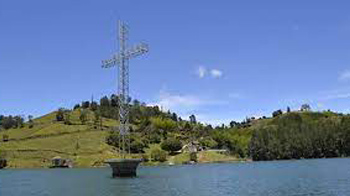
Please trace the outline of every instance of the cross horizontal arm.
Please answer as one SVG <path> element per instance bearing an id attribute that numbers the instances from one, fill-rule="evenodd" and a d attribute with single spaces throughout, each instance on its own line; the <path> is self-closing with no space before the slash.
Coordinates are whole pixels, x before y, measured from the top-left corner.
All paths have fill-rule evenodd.
<path id="1" fill-rule="evenodd" d="M 127 50 L 126 49 L 125 56 L 128 60 L 129 59 L 136 57 L 148 52 L 149 50 L 148 45 L 143 43 L 140 44 L 135 46 L 134 46 L 131 48 Z"/>
<path id="2" fill-rule="evenodd" d="M 120 54 L 115 54 L 117 55 L 112 55 L 114 56 L 110 59 L 106 60 L 102 60 L 102 68 L 109 68 L 115 66 L 115 65 L 120 63 L 122 58 L 121 58 Z"/>
<path id="3" fill-rule="evenodd" d="M 123 56 L 121 53 L 120 53 L 113 55 L 113 57 L 111 59 L 105 60 L 102 61 L 102 66 L 103 68 L 107 68 L 115 66 L 116 64 L 120 64 L 122 58 L 129 59 L 136 57 L 148 52 L 149 50 L 148 45 L 143 43 L 140 44 L 135 46 L 134 46 L 131 48 L 126 50 Z"/>

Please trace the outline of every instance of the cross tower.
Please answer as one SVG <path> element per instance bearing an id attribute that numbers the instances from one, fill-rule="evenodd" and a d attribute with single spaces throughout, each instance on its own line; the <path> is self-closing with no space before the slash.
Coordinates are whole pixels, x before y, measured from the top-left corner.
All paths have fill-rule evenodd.
<path id="1" fill-rule="evenodd" d="M 119 141 L 119 149 L 122 145 L 122 153 L 124 159 L 125 157 L 125 142 L 128 142 L 129 150 L 128 150 L 130 154 L 130 148 L 129 125 L 129 65 L 129 59 L 133 58 L 148 52 L 148 45 L 143 43 L 134 46 L 129 48 L 127 47 L 128 35 L 128 28 L 126 24 L 122 21 L 118 21 L 119 33 L 119 52 L 113 55 L 111 59 L 105 60 L 102 61 L 102 68 L 109 68 L 114 66 L 119 65 L 118 85 L 119 111 L 119 121 L 120 123 L 119 128 L 119 132 L 121 136 L 121 145 Z"/>

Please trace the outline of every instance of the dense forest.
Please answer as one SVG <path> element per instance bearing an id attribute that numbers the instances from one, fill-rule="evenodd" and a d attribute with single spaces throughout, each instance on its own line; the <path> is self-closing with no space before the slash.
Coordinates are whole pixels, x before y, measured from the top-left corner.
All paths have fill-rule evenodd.
<path id="1" fill-rule="evenodd" d="M 133 153 L 143 153 L 146 148 L 154 144 L 161 146 L 162 152 L 158 152 L 157 156 L 161 156 L 164 152 L 171 153 L 179 150 L 186 144 L 195 144 L 202 149 L 226 149 L 229 153 L 238 157 L 249 158 L 256 161 L 261 160 L 269 160 L 315 158 L 350 156 L 350 116 L 329 111 L 319 112 L 312 112 L 310 106 L 306 104 L 302 105 L 300 110 L 292 112 L 289 106 L 285 112 L 280 109 L 273 112 L 270 117 L 248 118 L 241 122 L 230 121 L 229 125 L 214 126 L 197 122 L 195 115 L 190 115 L 188 119 L 183 119 L 173 112 L 160 110 L 158 106 L 149 106 L 135 99 L 128 99 L 130 111 L 130 144 L 125 147 Z M 80 104 L 76 104 L 72 109 L 60 108 L 56 114 L 56 120 L 68 125 L 74 124 L 70 119 L 71 111 L 80 111 L 80 124 L 92 122 L 96 129 L 106 129 L 102 119 L 118 119 L 118 109 L 119 103 L 116 94 L 109 97 L 105 96 L 98 101 L 84 101 Z M 25 120 L 20 116 L 6 116 L 0 115 L 0 126 L 2 130 L 20 128 L 24 123 L 28 123 L 30 127 L 34 127 L 32 115 Z M 112 130 L 106 139 L 106 143 L 119 148 L 119 133 Z"/>

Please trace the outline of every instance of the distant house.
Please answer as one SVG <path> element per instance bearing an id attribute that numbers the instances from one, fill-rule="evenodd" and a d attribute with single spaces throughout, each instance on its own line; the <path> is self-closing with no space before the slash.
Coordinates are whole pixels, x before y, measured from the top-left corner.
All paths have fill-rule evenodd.
<path id="1" fill-rule="evenodd" d="M 57 156 L 52 159 L 52 163 L 51 168 L 71 168 L 73 167 L 73 163 L 71 159 L 64 159 L 58 156 Z"/>

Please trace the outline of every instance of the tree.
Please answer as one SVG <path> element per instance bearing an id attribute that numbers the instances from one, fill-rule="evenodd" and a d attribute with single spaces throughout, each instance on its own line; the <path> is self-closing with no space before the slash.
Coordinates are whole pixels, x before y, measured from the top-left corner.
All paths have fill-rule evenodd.
<path id="1" fill-rule="evenodd" d="M 20 116 L 18 115 L 14 117 L 15 122 L 15 126 L 16 128 L 20 128 L 24 127 L 24 119 Z"/>
<path id="2" fill-rule="evenodd" d="M 130 145 L 130 149 L 131 153 L 142 153 L 145 151 L 143 150 L 146 146 L 146 145 L 143 141 L 139 139 L 134 139 L 136 140 L 131 141 Z"/>
<path id="3" fill-rule="evenodd" d="M 90 107 L 92 111 L 96 111 L 98 109 L 98 105 L 97 102 L 92 101 L 90 105 Z"/>
<path id="4" fill-rule="evenodd" d="M 110 102 L 112 103 L 110 103 L 112 107 L 118 107 L 119 106 L 118 102 L 119 104 L 119 97 L 117 95 L 113 94 L 112 96 L 111 94 Z"/>
<path id="5" fill-rule="evenodd" d="M 56 120 L 59 121 L 64 121 L 64 113 L 65 109 L 63 108 L 59 108 L 59 109 L 56 114 Z"/>
<path id="6" fill-rule="evenodd" d="M 101 112 L 99 108 L 98 110 L 94 111 L 94 118 L 95 116 L 94 123 L 95 125 L 99 125 L 99 128 L 102 129 L 102 121 Z"/>
<path id="7" fill-rule="evenodd" d="M 196 122 L 196 118 L 194 114 L 192 114 L 189 118 L 191 123 L 195 124 Z"/>
<path id="8" fill-rule="evenodd" d="M 79 118 L 83 125 L 86 123 L 87 119 L 87 110 L 83 109 L 81 109 L 80 112 L 80 117 Z"/>
<path id="9" fill-rule="evenodd" d="M 68 125 L 72 125 L 70 118 L 71 114 L 70 116 L 70 110 L 65 110 L 64 113 L 64 124 Z"/>
<path id="10" fill-rule="evenodd" d="M 272 114 L 273 117 L 276 117 L 283 114 L 282 110 L 279 109 L 279 110 L 274 111 Z"/>
<path id="11" fill-rule="evenodd" d="M 231 121 L 230 124 L 230 128 L 238 127 L 239 125 L 239 123 L 235 121 Z"/>
<path id="12" fill-rule="evenodd" d="M 310 105 L 308 104 L 303 104 L 301 107 L 301 111 L 310 111 L 311 109 Z"/>
<path id="13" fill-rule="evenodd" d="M 167 159 L 167 153 L 164 151 L 158 148 L 153 148 L 150 153 L 151 155 L 151 159 L 154 161 L 165 162 Z"/>
<path id="14" fill-rule="evenodd" d="M 133 104 L 135 107 L 139 107 L 140 105 L 140 101 L 136 99 L 133 100 Z"/>
<path id="15" fill-rule="evenodd" d="M 290 113 L 291 111 L 290 107 L 287 107 L 287 113 Z"/>
<path id="16" fill-rule="evenodd" d="M 100 101 L 100 106 L 103 107 L 109 107 L 110 106 L 110 102 L 107 96 L 105 96 L 101 98 Z"/>
<path id="17" fill-rule="evenodd" d="M 83 101 L 81 105 L 82 108 L 85 109 L 89 108 L 90 106 L 90 102 L 88 101 Z"/>
<path id="18" fill-rule="evenodd" d="M 170 118 L 174 121 L 178 121 L 178 118 L 176 113 L 172 113 L 172 118 Z"/>
<path id="19" fill-rule="evenodd" d="M 182 149 L 182 145 L 181 141 L 178 140 L 174 138 L 170 138 L 166 140 L 161 143 L 161 148 L 166 151 L 173 153 L 173 152 L 178 151 Z"/>
<path id="20" fill-rule="evenodd" d="M 33 117 L 32 115 L 28 115 L 28 120 L 29 128 L 33 128 L 34 124 Z"/>
<path id="21" fill-rule="evenodd" d="M 73 109 L 74 110 L 79 109 L 80 108 L 80 104 L 76 104 Z"/>

